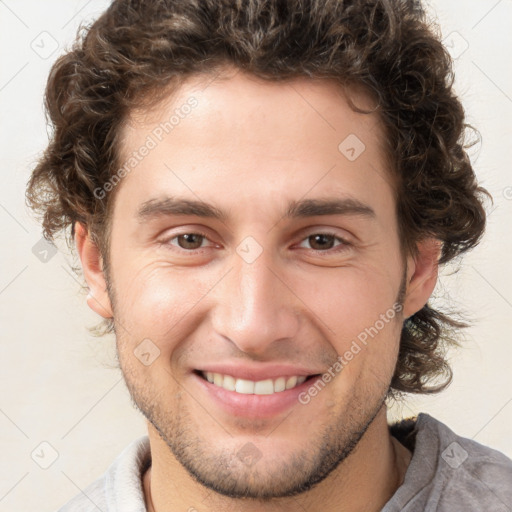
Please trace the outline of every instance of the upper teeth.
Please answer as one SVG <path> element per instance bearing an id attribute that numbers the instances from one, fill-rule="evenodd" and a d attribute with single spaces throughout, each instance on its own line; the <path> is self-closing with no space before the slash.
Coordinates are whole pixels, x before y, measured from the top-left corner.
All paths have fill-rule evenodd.
<path id="1" fill-rule="evenodd" d="M 306 380 L 306 376 L 280 377 L 276 379 L 268 379 L 260 381 L 254 381 L 242 379 L 235 379 L 234 377 L 211 372 L 203 372 L 203 376 L 211 383 L 230 391 L 233 391 L 244 394 L 250 394 L 267 395 L 286 390 L 291 389 L 301 384 Z"/>

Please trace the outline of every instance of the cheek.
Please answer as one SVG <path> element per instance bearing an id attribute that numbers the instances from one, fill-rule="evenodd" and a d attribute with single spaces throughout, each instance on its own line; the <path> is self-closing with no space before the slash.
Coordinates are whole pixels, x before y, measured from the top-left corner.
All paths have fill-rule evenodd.
<path id="1" fill-rule="evenodd" d="M 127 272 L 124 276 L 120 273 L 115 282 L 116 304 L 115 311 L 117 328 L 116 332 L 117 344 L 121 367 L 128 381 L 132 383 L 132 389 L 147 390 L 147 396 L 152 396 L 158 388 L 174 389 L 177 394 L 180 388 L 170 376 L 169 369 L 176 375 L 181 371 L 178 367 L 181 344 L 185 344 L 200 324 L 205 313 L 202 309 L 202 299 L 217 280 L 200 273 L 182 273 L 165 265 L 153 264 L 135 271 Z"/>
<path id="2" fill-rule="evenodd" d="M 347 383 L 356 383 L 364 379 L 374 382 L 380 388 L 386 385 L 394 368 L 398 351 L 402 322 L 401 307 L 396 301 L 400 282 L 398 278 L 380 270 L 368 266 L 363 269 L 339 269 L 329 275 L 320 275 L 314 280 L 309 279 L 310 288 L 308 288 L 308 278 L 303 276 L 298 294 L 308 298 L 304 302 L 310 304 L 329 342 L 342 359 L 344 377 L 342 387 L 351 386 Z"/>
<path id="3" fill-rule="evenodd" d="M 195 308 L 218 280 L 217 276 L 205 271 L 173 268 L 166 263 L 154 262 L 138 269 L 132 267 L 131 271 L 119 273 L 114 283 L 116 296 L 116 320 L 122 324 L 130 334 L 130 338 L 137 340 L 149 337 L 162 347 L 169 345 L 169 340 L 177 337 L 178 333 L 182 334 L 187 325 L 195 315 Z"/>
<path id="4" fill-rule="evenodd" d="M 346 339 L 355 337 L 378 322 L 379 330 L 387 330 L 382 327 L 381 315 L 389 322 L 385 322 L 386 327 L 391 319 L 396 318 L 398 308 L 396 303 L 399 279 L 381 270 L 368 266 L 364 268 L 344 268 L 336 269 L 332 272 L 318 273 L 315 277 L 304 274 L 296 280 L 297 288 L 297 296 L 305 298 L 304 302 L 314 311 L 320 320 L 334 332 L 336 338 Z"/>

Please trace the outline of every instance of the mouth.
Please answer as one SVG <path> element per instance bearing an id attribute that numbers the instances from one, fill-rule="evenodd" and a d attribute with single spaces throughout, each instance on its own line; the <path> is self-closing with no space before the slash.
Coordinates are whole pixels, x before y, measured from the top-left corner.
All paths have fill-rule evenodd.
<path id="1" fill-rule="evenodd" d="M 282 376 L 275 378 L 256 381 L 238 378 L 225 374 L 195 370 L 194 373 L 204 380 L 217 387 L 229 391 L 244 395 L 273 395 L 297 388 L 307 381 L 320 376 L 322 374 L 308 375 Z"/>

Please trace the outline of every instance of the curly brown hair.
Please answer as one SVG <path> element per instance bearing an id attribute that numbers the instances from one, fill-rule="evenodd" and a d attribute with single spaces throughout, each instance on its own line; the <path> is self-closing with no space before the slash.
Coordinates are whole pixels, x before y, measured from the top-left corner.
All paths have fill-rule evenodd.
<path id="1" fill-rule="evenodd" d="M 53 129 L 51 141 L 28 182 L 27 204 L 41 215 L 45 237 L 51 241 L 62 230 L 73 240 L 75 221 L 86 225 L 101 251 L 107 277 L 109 226 L 115 189 L 102 200 L 93 192 L 110 180 L 119 165 L 117 135 L 130 112 L 194 75 L 213 73 L 227 64 L 267 80 L 281 81 L 298 77 L 334 79 L 343 87 L 363 88 L 371 92 L 387 136 L 387 153 L 397 185 L 397 209 L 402 250 L 413 252 L 419 239 L 434 237 L 442 242 L 441 265 L 475 246 L 484 232 L 486 216 L 482 200 L 486 191 L 478 185 L 467 152 L 464 111 L 453 89 L 452 61 L 417 0 L 183 0 L 116 0 L 94 24 L 80 31 L 72 50 L 58 59 L 51 71 L 46 89 L 45 104 Z M 447 387 L 453 374 L 445 358 L 446 347 L 459 344 L 453 333 L 465 324 L 427 305 L 403 323 L 399 354 L 389 393 L 435 393 Z M 113 331 L 113 321 L 108 321 L 106 331 Z"/>

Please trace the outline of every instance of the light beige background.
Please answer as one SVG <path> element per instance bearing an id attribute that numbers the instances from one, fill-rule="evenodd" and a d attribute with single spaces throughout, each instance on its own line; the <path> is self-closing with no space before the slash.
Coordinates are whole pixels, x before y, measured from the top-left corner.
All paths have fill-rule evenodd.
<path id="1" fill-rule="evenodd" d="M 31 251 L 41 237 L 40 228 L 24 206 L 24 189 L 29 173 L 47 140 L 41 99 L 49 68 L 59 54 L 69 47 L 79 23 L 92 21 L 109 3 L 103 0 L 0 1 L 0 177 L 0 321 L 2 381 L 0 388 L 0 425 L 2 466 L 0 476 L 0 511 L 48 512 L 55 510 L 101 474 L 128 443 L 145 432 L 145 422 L 131 404 L 119 372 L 108 367 L 113 363 L 113 339 L 94 339 L 85 328 L 94 324 L 97 318 L 87 308 L 76 276 L 68 269 L 73 257 L 61 251 L 44 264 Z M 511 239 L 512 201 L 512 69 L 509 62 L 512 49 L 512 2 L 508 0 L 437 0 L 431 3 L 440 20 L 443 35 L 456 53 L 468 49 L 456 59 L 457 87 L 466 107 L 469 122 L 478 127 L 484 140 L 480 148 L 471 153 L 479 178 L 495 197 L 485 241 L 467 258 L 458 274 L 444 276 L 436 292 L 439 301 L 465 310 L 475 323 L 467 332 L 464 350 L 451 353 L 455 376 L 452 386 L 440 396 L 413 398 L 390 412 L 390 417 L 425 411 L 445 422 L 459 434 L 496 448 L 512 458 L 512 340 L 511 333 L 512 301 Z M 35 463 L 51 463 L 52 449 L 40 443 L 49 443 L 59 456 L 47 470 Z M 59 47 L 49 55 L 53 45 Z"/>

